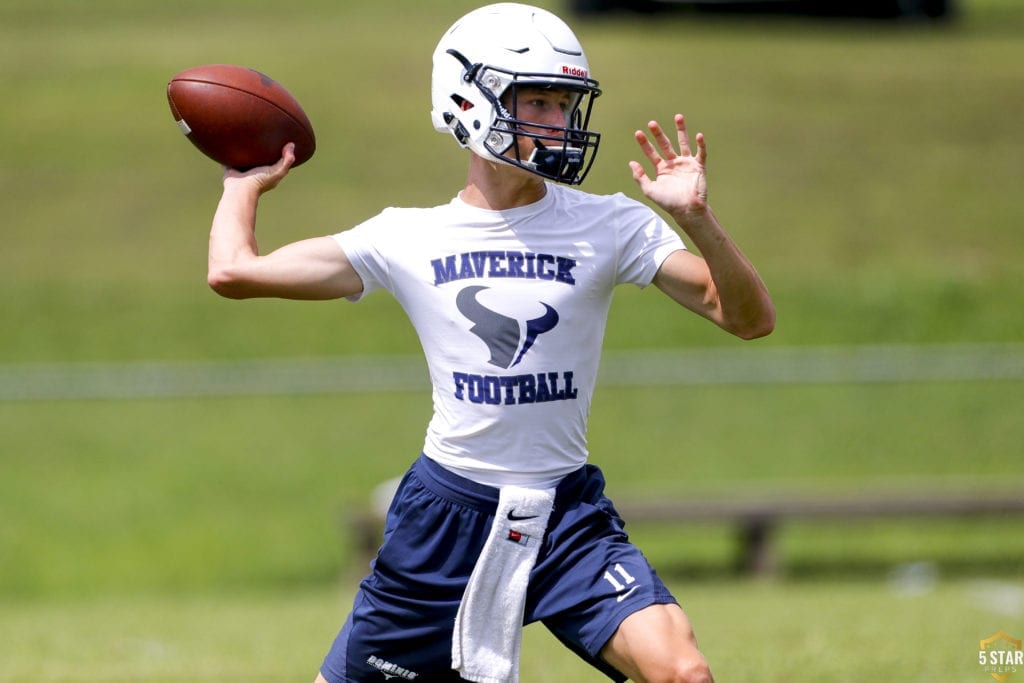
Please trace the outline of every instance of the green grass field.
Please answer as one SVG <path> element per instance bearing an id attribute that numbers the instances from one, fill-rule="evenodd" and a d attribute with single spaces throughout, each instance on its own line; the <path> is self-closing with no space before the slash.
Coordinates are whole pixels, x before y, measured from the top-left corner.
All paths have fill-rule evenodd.
<path id="1" fill-rule="evenodd" d="M 251 65 L 279 79 L 302 101 L 318 132 L 318 155 L 263 201 L 259 234 L 264 247 L 347 228 L 389 205 L 442 204 L 460 187 L 466 159 L 429 123 L 429 55 L 440 33 L 473 3 L 456 0 L 377 3 L 245 1 L 9 0 L 0 7 L 1 147 L 4 229 L 0 260 L 0 366 L 11 368 L 68 363 L 415 355 L 417 342 L 395 303 L 381 294 L 363 304 L 220 300 L 205 285 L 205 239 L 219 188 L 219 169 L 183 141 L 166 106 L 164 84 L 183 68 L 216 61 Z M 652 291 L 619 291 L 605 342 L 610 350 L 878 345 L 1018 344 L 1023 340 L 1024 140 L 1019 130 L 1024 74 L 1024 11 L 1012 0 L 973 0 L 958 21 L 943 26 L 676 18 L 575 22 L 604 91 L 594 115 L 604 141 L 586 189 L 639 196 L 628 175 L 633 129 L 681 110 L 709 140 L 712 203 L 768 282 L 780 312 L 773 337 L 745 346 L 676 309 Z M 419 448 L 430 407 L 426 392 L 0 402 L 0 682 L 309 681 L 345 614 L 359 572 L 346 523 L 378 482 L 400 473 Z M 780 531 L 781 575 L 767 582 L 731 575 L 732 530 L 633 528 L 634 536 L 677 589 L 720 681 L 987 681 L 976 660 L 978 640 L 1000 631 L 1024 638 L 1024 522 L 1016 520 L 785 525 Z M 878 487 L 1019 490 L 1024 482 L 1024 387 L 1018 379 L 989 381 L 633 387 L 599 390 L 593 409 L 590 447 L 617 495 L 730 495 L 777 490 L 845 492 Z M 524 681 L 597 680 L 540 630 L 529 628 L 523 663 Z"/>
<path id="2" fill-rule="evenodd" d="M 890 585 L 854 581 L 769 585 L 729 582 L 676 587 L 698 625 L 701 645 L 711 659 L 717 680 L 786 683 L 794 681 L 991 681 L 977 664 L 977 641 L 994 633 L 993 622 L 1012 634 L 1024 631 L 1024 619 L 993 612 L 991 605 L 1008 587 L 990 582 L 948 581 L 924 594 L 908 593 Z M 173 596 L 135 595 L 65 603 L 34 603 L 8 606 L 0 623 L 0 657 L 5 665 L 0 680 L 21 683 L 143 680 L 152 683 L 182 683 L 310 681 L 337 626 L 334 615 L 347 609 L 348 596 L 327 588 L 274 593 Z M 525 630 L 521 680 L 560 682 L 601 680 L 536 624 Z"/>

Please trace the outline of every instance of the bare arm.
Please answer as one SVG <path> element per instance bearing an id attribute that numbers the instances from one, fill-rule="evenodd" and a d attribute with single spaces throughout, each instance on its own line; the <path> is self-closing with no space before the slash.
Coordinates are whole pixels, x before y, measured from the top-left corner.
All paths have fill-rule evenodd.
<path id="1" fill-rule="evenodd" d="M 681 250 L 673 253 L 665 260 L 654 279 L 654 284 L 679 304 L 703 316 L 739 338 L 750 339 L 765 336 L 775 328 L 775 310 L 765 285 L 750 262 L 721 226 L 708 204 L 705 164 L 707 154 L 703 134 L 696 135 L 697 155 L 692 155 L 682 114 L 675 116 L 679 152 L 657 122 L 649 122 L 648 127 L 657 149 L 643 132 L 637 130 L 635 137 L 644 154 L 654 167 L 656 177 L 650 178 L 638 162 L 630 162 L 633 177 L 648 198 L 669 213 L 698 249 L 702 256 Z"/>
<path id="2" fill-rule="evenodd" d="M 273 166 L 256 168 L 243 173 L 229 169 L 224 172 L 223 193 L 214 216 L 209 243 L 208 282 L 218 294 L 230 298 L 275 297 L 293 299 L 333 299 L 356 294 L 362 290 L 362 283 L 339 245 L 331 237 L 318 237 L 289 244 L 265 255 L 260 256 L 255 234 L 257 206 L 261 195 L 273 189 L 287 174 L 294 160 L 293 145 L 287 145 L 281 160 Z"/>

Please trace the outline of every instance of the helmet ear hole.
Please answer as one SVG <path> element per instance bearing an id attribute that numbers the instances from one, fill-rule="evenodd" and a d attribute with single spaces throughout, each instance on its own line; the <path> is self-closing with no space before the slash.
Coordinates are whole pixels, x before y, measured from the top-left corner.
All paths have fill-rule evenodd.
<path id="1" fill-rule="evenodd" d="M 475 106 L 472 102 L 465 98 L 457 94 L 454 93 L 450 96 L 454 103 L 458 106 L 461 111 L 467 111 L 471 109 Z"/>

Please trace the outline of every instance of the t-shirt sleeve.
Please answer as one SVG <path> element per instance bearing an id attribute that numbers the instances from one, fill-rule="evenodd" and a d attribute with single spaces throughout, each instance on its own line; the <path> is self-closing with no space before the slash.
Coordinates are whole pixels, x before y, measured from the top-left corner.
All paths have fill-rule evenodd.
<path id="1" fill-rule="evenodd" d="M 391 280 L 387 261 L 380 247 L 387 229 L 389 210 L 385 211 L 348 230 L 332 235 L 333 239 L 339 244 L 363 283 L 363 291 L 359 294 L 349 297 L 350 301 L 358 301 L 367 295 L 379 289 L 391 290 Z"/>
<path id="2" fill-rule="evenodd" d="M 616 212 L 618 257 L 617 284 L 630 283 L 645 287 L 651 283 L 662 263 L 672 252 L 687 248 L 680 236 L 667 222 L 647 206 L 617 194 L 618 204 Z"/>

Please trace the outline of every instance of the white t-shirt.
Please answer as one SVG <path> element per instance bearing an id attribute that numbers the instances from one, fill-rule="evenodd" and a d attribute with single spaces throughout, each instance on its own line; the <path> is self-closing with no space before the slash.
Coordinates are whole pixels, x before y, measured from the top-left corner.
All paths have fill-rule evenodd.
<path id="1" fill-rule="evenodd" d="M 424 209 L 390 208 L 352 229 L 334 236 L 362 279 L 364 290 L 354 301 L 380 288 L 392 293 L 407 313 L 422 343 L 433 387 L 433 415 L 427 429 L 423 453 L 447 468 L 480 484 L 547 487 L 583 465 L 587 459 L 586 428 L 613 286 L 624 283 L 648 286 L 667 255 L 684 247 L 681 239 L 652 209 L 621 194 L 600 197 L 549 182 L 545 197 L 531 205 L 499 212 L 475 208 L 456 198 L 446 205 Z"/>

